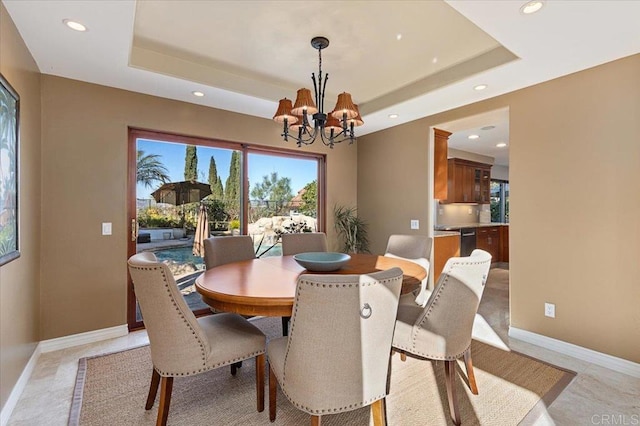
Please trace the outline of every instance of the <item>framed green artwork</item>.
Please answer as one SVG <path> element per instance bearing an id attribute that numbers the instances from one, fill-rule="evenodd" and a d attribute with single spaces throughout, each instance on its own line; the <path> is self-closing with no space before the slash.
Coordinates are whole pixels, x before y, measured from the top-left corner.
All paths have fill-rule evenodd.
<path id="1" fill-rule="evenodd" d="M 20 101 L 19 96 L 5 78 L 0 73 L 0 266 L 20 257 L 19 247 L 18 204 L 18 179 L 19 117 Z"/>

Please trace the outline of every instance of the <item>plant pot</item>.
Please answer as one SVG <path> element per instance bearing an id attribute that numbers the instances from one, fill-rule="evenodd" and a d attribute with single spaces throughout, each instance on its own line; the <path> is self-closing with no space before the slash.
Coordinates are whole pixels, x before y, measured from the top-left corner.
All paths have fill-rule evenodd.
<path id="1" fill-rule="evenodd" d="M 180 239 L 185 237 L 185 230 L 182 228 L 173 228 L 172 233 L 173 231 L 173 238 L 176 239 Z"/>

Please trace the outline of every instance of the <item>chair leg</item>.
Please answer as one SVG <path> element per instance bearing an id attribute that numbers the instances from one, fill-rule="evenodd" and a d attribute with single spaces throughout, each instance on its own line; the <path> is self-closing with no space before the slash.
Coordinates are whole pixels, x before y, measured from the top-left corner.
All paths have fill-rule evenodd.
<path id="1" fill-rule="evenodd" d="M 160 401 L 156 426 L 165 426 L 167 422 L 168 417 L 171 398 L 173 381 L 173 377 L 161 377 L 161 386 Z"/>
<path id="2" fill-rule="evenodd" d="M 261 354 L 255 357 L 256 383 L 257 410 L 259 412 L 264 411 L 264 378 L 265 358 L 265 354 Z"/>
<path id="3" fill-rule="evenodd" d="M 385 399 L 383 398 L 371 404 L 371 408 L 374 426 L 386 426 L 386 410 Z"/>
<path id="4" fill-rule="evenodd" d="M 292 317 L 288 317 L 288 316 L 286 317 L 282 317 L 282 324 L 283 336 L 288 336 L 288 331 L 290 319 Z"/>
<path id="5" fill-rule="evenodd" d="M 456 400 L 455 387 L 456 361 L 445 361 L 445 381 L 451 417 L 455 425 L 460 425 L 460 417 L 458 409 Z"/>
<path id="6" fill-rule="evenodd" d="M 474 395 L 478 395 L 478 390 L 477 386 L 474 372 L 473 367 L 471 355 L 471 349 L 469 348 L 464 354 L 464 358 L 465 366 L 469 383 L 470 390 Z"/>
<path id="7" fill-rule="evenodd" d="M 237 369 L 242 367 L 242 361 L 241 361 L 231 364 L 230 369 L 231 367 L 231 375 L 235 376 L 237 372 Z"/>
<path id="8" fill-rule="evenodd" d="M 386 395 L 390 394 L 390 390 L 392 373 L 392 359 L 394 352 L 393 348 L 390 352 L 390 355 L 388 361 L 388 370 L 386 384 Z"/>
<path id="9" fill-rule="evenodd" d="M 269 367 L 269 418 L 271 422 L 274 422 L 276 418 L 277 388 L 277 380 L 270 365 Z"/>
<path id="10" fill-rule="evenodd" d="M 158 372 L 153 368 L 151 382 L 148 396 L 145 407 L 146 410 L 150 410 L 153 407 L 157 393 L 160 381 L 160 376 Z"/>
<path id="11" fill-rule="evenodd" d="M 312 415 L 311 418 L 311 426 L 321 426 L 321 416 L 316 416 Z"/>

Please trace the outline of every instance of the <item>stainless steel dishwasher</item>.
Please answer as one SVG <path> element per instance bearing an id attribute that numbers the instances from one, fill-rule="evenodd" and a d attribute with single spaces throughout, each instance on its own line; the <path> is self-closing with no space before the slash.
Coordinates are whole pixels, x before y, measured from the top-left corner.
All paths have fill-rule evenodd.
<path id="1" fill-rule="evenodd" d="M 476 228 L 460 228 L 460 256 L 469 256 L 476 247 Z"/>

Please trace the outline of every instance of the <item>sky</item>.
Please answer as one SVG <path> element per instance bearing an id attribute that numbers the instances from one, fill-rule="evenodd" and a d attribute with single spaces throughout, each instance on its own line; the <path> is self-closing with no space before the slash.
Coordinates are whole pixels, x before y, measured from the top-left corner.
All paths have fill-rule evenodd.
<path id="1" fill-rule="evenodd" d="M 317 164 L 315 160 L 297 159 L 251 153 L 248 157 L 250 190 L 258 183 L 262 182 L 263 176 L 268 175 L 276 171 L 280 177 L 289 177 L 291 181 L 291 188 L 294 195 L 307 184 L 317 178 Z M 142 151 L 146 154 L 155 154 L 160 155 L 159 159 L 169 171 L 170 181 L 184 181 L 184 174 L 186 145 L 181 144 L 139 139 L 137 143 L 137 150 Z M 225 149 L 197 146 L 198 170 L 198 181 L 208 183 L 210 157 L 214 156 L 218 173 L 224 185 L 228 177 L 232 150 Z M 137 199 L 151 199 L 151 193 L 161 185 L 158 181 L 150 189 L 141 184 L 137 184 Z"/>

